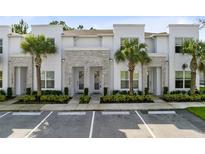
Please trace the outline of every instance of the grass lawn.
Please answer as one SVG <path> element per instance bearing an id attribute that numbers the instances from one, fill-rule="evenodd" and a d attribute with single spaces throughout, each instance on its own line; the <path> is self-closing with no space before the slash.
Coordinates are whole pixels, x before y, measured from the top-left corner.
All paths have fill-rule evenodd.
<path id="1" fill-rule="evenodd" d="M 191 108 L 187 108 L 187 110 L 197 116 L 205 121 L 205 107 L 189 107 Z"/>

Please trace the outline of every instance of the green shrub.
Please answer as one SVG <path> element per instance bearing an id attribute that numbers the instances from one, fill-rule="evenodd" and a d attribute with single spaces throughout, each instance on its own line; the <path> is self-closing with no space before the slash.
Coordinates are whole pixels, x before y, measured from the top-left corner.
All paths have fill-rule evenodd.
<path id="1" fill-rule="evenodd" d="M 1 95 L 0 93 L 0 102 L 2 102 L 6 100 L 6 96 L 5 95 Z"/>
<path id="2" fill-rule="evenodd" d="M 108 88 L 106 87 L 104 87 L 103 93 L 105 97 L 108 93 Z"/>
<path id="3" fill-rule="evenodd" d="M 115 95 L 119 93 L 119 90 L 113 90 L 112 95 Z"/>
<path id="4" fill-rule="evenodd" d="M 144 93 L 142 91 L 138 90 L 138 95 L 142 95 Z"/>
<path id="5" fill-rule="evenodd" d="M 44 90 L 40 93 L 43 95 L 63 95 L 62 91 L 58 90 Z M 33 95 L 37 95 L 37 91 L 33 91 L 32 94 Z"/>
<path id="6" fill-rule="evenodd" d="M 11 98 L 13 94 L 12 93 L 12 87 L 8 87 L 7 90 L 7 97 L 10 98 Z"/>
<path id="7" fill-rule="evenodd" d="M 0 95 L 6 95 L 5 91 L 4 90 L 0 90 Z"/>
<path id="8" fill-rule="evenodd" d="M 148 95 L 149 91 L 149 88 L 146 87 L 144 90 L 144 94 L 147 95 Z"/>
<path id="9" fill-rule="evenodd" d="M 171 91 L 170 94 L 189 94 L 189 91 L 181 90 L 174 90 L 176 91 Z"/>
<path id="10" fill-rule="evenodd" d="M 118 94 L 124 95 L 128 95 L 129 93 L 129 91 L 123 90 L 118 92 L 120 93 Z"/>
<path id="11" fill-rule="evenodd" d="M 149 95 L 111 95 L 107 96 L 102 96 L 100 99 L 100 103 L 136 103 L 149 102 L 153 102 L 153 100 L 151 96 Z"/>
<path id="12" fill-rule="evenodd" d="M 169 87 L 164 87 L 163 90 L 163 94 L 168 94 L 169 89 L 167 88 Z"/>
<path id="13" fill-rule="evenodd" d="M 90 96 L 86 95 L 82 95 L 80 98 L 80 99 L 79 103 L 82 104 L 88 104 L 91 98 Z"/>
<path id="14" fill-rule="evenodd" d="M 31 88 L 26 88 L 26 95 L 31 95 Z"/>
<path id="15" fill-rule="evenodd" d="M 19 101 L 26 102 L 32 102 L 36 101 L 36 97 L 33 95 L 22 95 L 24 96 L 20 96 L 18 97 Z"/>
<path id="16" fill-rule="evenodd" d="M 204 95 L 200 94 L 191 95 L 185 94 L 166 94 L 162 96 L 162 100 L 163 99 L 168 102 L 196 102 L 205 101 L 205 95 L 203 94 Z"/>
<path id="17" fill-rule="evenodd" d="M 69 102 L 67 101 L 71 98 L 67 95 L 43 95 L 40 97 L 40 101 L 43 102 L 51 102 L 60 103 L 64 103 Z"/>
<path id="18" fill-rule="evenodd" d="M 88 88 L 84 88 L 84 95 L 86 95 L 87 96 L 89 92 L 89 89 Z"/>
<path id="19" fill-rule="evenodd" d="M 68 87 L 64 87 L 64 95 L 69 95 L 69 91 Z"/>

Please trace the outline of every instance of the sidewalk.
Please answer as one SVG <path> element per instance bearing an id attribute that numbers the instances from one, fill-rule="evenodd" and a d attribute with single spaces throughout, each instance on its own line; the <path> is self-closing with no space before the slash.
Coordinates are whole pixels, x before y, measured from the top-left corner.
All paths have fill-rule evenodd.
<path id="1" fill-rule="evenodd" d="M 140 103 L 120 104 L 98 104 L 94 103 L 88 104 L 77 104 L 72 103 L 64 104 L 12 104 L 8 105 L 4 104 L 0 105 L 0 111 L 86 111 L 97 110 L 95 111 L 104 110 L 163 110 L 180 109 L 184 109 L 188 107 L 205 107 L 205 103 L 198 102 L 184 103 L 176 103 L 172 102 L 174 103 Z"/>

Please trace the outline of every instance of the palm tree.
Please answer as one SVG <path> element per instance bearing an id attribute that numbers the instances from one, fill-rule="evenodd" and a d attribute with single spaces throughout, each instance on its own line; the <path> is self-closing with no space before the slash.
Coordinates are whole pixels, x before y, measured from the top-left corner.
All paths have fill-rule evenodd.
<path id="1" fill-rule="evenodd" d="M 151 59 L 148 54 L 144 49 L 143 51 L 141 51 L 139 56 L 139 60 L 141 64 L 141 68 L 142 78 L 142 90 L 144 90 L 144 83 L 143 85 L 144 79 L 144 65 L 146 65 L 150 63 L 151 61 Z"/>
<path id="2" fill-rule="evenodd" d="M 201 42 L 197 40 L 191 39 L 186 40 L 183 44 L 182 47 L 183 54 L 187 54 L 192 56 L 191 62 L 190 62 L 191 78 L 191 86 L 190 88 L 191 94 L 195 94 L 196 84 L 196 72 L 198 67 L 198 63 L 197 62 L 198 58 L 200 58 L 200 52 L 202 51 L 201 47 Z"/>
<path id="3" fill-rule="evenodd" d="M 117 50 L 117 52 L 115 54 L 115 59 L 117 63 L 122 62 L 128 61 L 128 70 L 130 75 L 128 76 L 130 77 L 129 84 L 129 88 L 130 94 L 133 94 L 133 78 L 135 67 L 135 66 L 139 61 L 140 63 L 140 54 L 142 51 L 146 51 L 146 44 L 142 43 L 139 43 L 138 39 L 132 39 L 129 41 L 128 39 L 124 39 L 122 43 L 122 48 Z"/>
<path id="4" fill-rule="evenodd" d="M 41 71 L 42 57 L 46 57 L 48 54 L 52 54 L 56 53 L 56 49 L 55 45 L 51 39 L 47 38 L 43 35 L 33 36 L 35 35 L 30 35 L 24 38 L 26 39 L 21 43 L 21 48 L 23 49 L 23 53 L 27 54 L 27 53 L 31 54 L 34 59 L 36 69 L 37 85 L 37 99 L 39 102 L 39 99 L 41 95 Z"/>

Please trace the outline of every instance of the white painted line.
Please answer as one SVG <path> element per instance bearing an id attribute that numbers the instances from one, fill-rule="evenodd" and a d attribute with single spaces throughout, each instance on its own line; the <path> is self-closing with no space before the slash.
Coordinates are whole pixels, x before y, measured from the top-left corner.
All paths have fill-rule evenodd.
<path id="1" fill-rule="evenodd" d="M 91 123 L 90 129 L 89 138 L 92 138 L 93 128 L 94 124 L 95 112 L 96 111 L 93 111 Z"/>
<path id="2" fill-rule="evenodd" d="M 149 127 L 144 120 L 137 111 L 135 111 L 136 113 L 144 124 L 147 129 L 152 137 L 155 138 L 156 138 L 156 137 L 152 131 Z"/>
<path id="3" fill-rule="evenodd" d="M 24 138 L 28 138 L 41 124 L 46 121 L 46 119 L 54 112 L 52 111 L 38 124 L 38 125 L 27 134 Z"/>
<path id="4" fill-rule="evenodd" d="M 21 115 L 26 115 L 30 116 L 30 115 L 34 116 L 41 115 L 41 112 L 13 112 L 12 115 L 18 115 L 16 116 Z"/>
<path id="5" fill-rule="evenodd" d="M 0 118 L 2 118 L 11 112 L 8 112 L 0 116 Z"/>
<path id="6" fill-rule="evenodd" d="M 127 111 L 104 111 L 103 110 L 102 115 L 128 115 L 131 113 Z"/>
<path id="7" fill-rule="evenodd" d="M 58 115 L 86 115 L 86 112 L 58 112 L 57 116 Z"/>
<path id="8" fill-rule="evenodd" d="M 174 111 L 148 111 L 148 114 L 176 114 L 176 112 Z"/>

